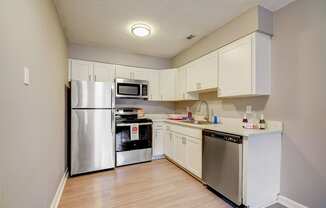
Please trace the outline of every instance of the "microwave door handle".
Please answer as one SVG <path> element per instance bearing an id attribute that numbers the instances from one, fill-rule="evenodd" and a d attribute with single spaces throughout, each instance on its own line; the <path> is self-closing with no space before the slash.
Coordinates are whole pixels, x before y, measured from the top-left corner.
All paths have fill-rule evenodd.
<path id="1" fill-rule="evenodd" d="M 142 96 L 143 96 L 143 86 L 144 85 L 140 84 L 140 91 L 139 95 Z"/>

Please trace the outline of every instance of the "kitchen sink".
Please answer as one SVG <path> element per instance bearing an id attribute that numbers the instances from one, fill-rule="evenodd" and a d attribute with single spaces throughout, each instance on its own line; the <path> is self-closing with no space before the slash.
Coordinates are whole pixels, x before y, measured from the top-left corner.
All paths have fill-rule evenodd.
<path id="1" fill-rule="evenodd" d="M 201 125 L 203 125 L 212 124 L 208 121 L 204 121 L 190 120 L 184 120 L 180 121 L 180 122 L 192 124 Z"/>

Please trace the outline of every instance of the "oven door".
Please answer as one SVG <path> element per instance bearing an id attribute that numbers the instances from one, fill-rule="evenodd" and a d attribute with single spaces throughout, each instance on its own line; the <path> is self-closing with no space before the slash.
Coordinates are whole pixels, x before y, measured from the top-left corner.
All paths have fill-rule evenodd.
<path id="1" fill-rule="evenodd" d="M 120 79 L 116 79 L 116 97 L 119 98 L 125 98 L 144 99 L 148 99 L 148 86 L 147 81 L 139 80 Z"/>
<path id="2" fill-rule="evenodd" d="M 142 149 L 152 148 L 152 123 L 144 123 L 134 124 L 132 123 L 128 124 L 122 123 L 116 125 L 116 152 L 120 152 L 133 150 Z"/>
<path id="3" fill-rule="evenodd" d="M 116 90 L 116 97 L 137 97 L 141 96 L 141 85 L 137 84 L 129 83 L 117 83 Z"/>

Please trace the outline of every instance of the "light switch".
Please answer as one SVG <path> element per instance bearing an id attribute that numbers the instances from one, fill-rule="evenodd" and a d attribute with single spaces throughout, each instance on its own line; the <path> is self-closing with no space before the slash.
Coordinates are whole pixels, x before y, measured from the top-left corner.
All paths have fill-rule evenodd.
<path id="1" fill-rule="evenodd" d="M 30 85 L 30 80 L 29 69 L 26 67 L 24 67 L 24 84 L 26 85 Z"/>

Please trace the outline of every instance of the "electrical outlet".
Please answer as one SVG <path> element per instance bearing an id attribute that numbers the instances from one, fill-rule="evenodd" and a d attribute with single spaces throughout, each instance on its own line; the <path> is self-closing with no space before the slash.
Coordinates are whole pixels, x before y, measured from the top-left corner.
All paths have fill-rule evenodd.
<path id="1" fill-rule="evenodd" d="M 251 105 L 247 105 L 246 108 L 246 112 L 247 114 L 251 114 L 252 112 L 252 106 Z"/>

